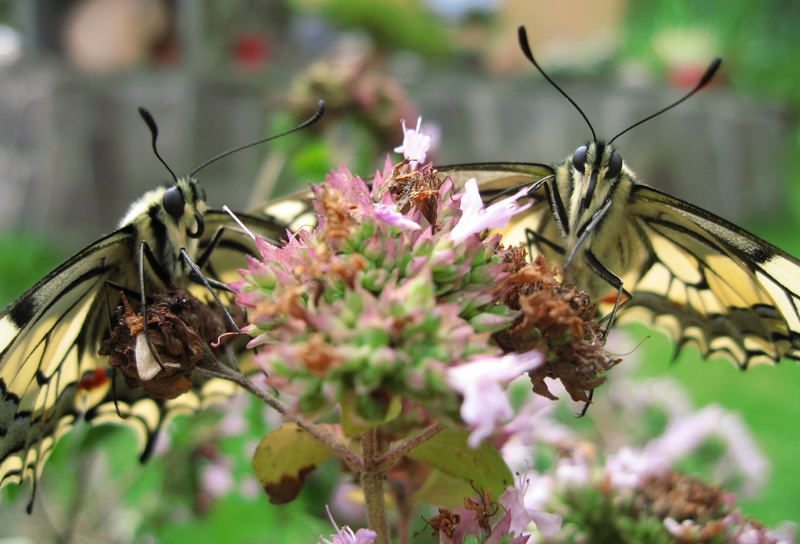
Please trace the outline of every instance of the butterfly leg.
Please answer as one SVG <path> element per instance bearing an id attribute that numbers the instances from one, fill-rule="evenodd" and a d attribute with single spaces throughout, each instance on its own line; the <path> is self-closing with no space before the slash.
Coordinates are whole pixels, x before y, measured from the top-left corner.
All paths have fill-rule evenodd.
<path id="1" fill-rule="evenodd" d="M 617 289 L 617 297 L 613 309 L 603 320 L 608 319 L 608 323 L 603 330 L 602 340 L 605 344 L 610 329 L 613 324 L 615 315 L 620 307 L 621 298 L 623 294 L 630 300 L 631 295 L 623 287 L 621 279 L 608 269 L 601 263 L 589 248 L 584 253 L 587 263 L 591 270 L 607 282 L 613 287 Z M 590 389 L 588 395 L 588 400 L 577 417 L 584 417 L 593 398 L 594 389 Z"/>
<path id="2" fill-rule="evenodd" d="M 540 246 L 541 243 L 561 255 L 565 254 L 565 249 L 559 245 L 537 232 L 527 228 L 525 229 L 526 239 L 529 256 L 532 260 L 533 251 L 534 247 Z"/>
<path id="3" fill-rule="evenodd" d="M 575 417 L 580 418 L 584 417 L 588 410 L 588 409 L 592 402 L 593 397 L 594 389 L 590 389 L 588 393 L 588 401 L 585 402 L 583 407 L 580 412 L 580 413 Z"/>
<path id="4" fill-rule="evenodd" d="M 198 258 L 196 262 L 197 266 L 201 270 L 207 266 L 213 253 L 220 245 L 223 241 L 223 237 L 226 233 L 231 232 L 241 236 L 242 232 L 233 228 L 226 226 L 219 227 L 203 252 Z M 216 288 L 231 292 L 233 291 L 226 285 L 212 278 L 206 277 L 210 284 Z M 243 253 L 252 254 L 252 251 L 239 244 L 237 249 Z M 199 279 L 193 269 L 193 271 L 189 278 L 198 283 Z"/>
<path id="5" fill-rule="evenodd" d="M 203 252 L 197 259 L 197 264 L 201 269 L 207 264 L 213 252 L 220 244 L 225 233 L 229 231 L 240 233 L 232 228 L 225 226 L 219 227 Z"/>
<path id="6" fill-rule="evenodd" d="M 199 280 L 201 284 L 205 286 L 207 290 L 211 293 L 217 303 L 223 311 L 227 319 L 237 333 L 241 333 L 241 331 L 224 305 L 216 292 L 212 286 L 211 281 L 203 275 L 199 267 L 189 256 L 183 248 L 180 251 L 181 256 L 190 267 Z"/>
<path id="7" fill-rule="evenodd" d="M 621 305 L 623 294 L 627 299 L 631 299 L 631 294 L 622 286 L 622 280 L 602 264 L 590 249 L 587 249 L 584 254 L 590 269 L 617 290 L 617 294 L 614 306 L 609 315 L 605 316 L 602 320 L 608 320 L 608 323 L 604 330 L 603 337 L 604 343 L 607 338 L 609 331 L 613 324 L 614 318 Z"/>
<path id="8" fill-rule="evenodd" d="M 157 351 L 153 345 L 150 337 L 147 324 L 146 303 L 144 276 L 144 262 L 146 257 L 151 265 L 158 271 L 160 268 L 147 243 L 143 241 L 140 245 L 138 259 L 138 275 L 140 294 L 140 309 L 143 320 L 143 331 L 146 342 L 150 352 L 161 369 L 164 370 L 165 367 Z"/>

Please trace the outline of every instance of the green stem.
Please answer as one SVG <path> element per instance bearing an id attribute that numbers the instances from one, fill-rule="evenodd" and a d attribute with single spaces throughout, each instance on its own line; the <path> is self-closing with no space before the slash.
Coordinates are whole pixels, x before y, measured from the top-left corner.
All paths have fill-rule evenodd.
<path id="1" fill-rule="evenodd" d="M 368 527 L 377 533 L 377 544 L 390 544 L 389 533 L 386 515 L 386 507 L 384 498 L 383 481 L 386 473 L 378 467 L 375 462 L 379 455 L 377 428 L 372 428 L 361 435 L 363 469 L 359 475 L 364 496 L 368 520 Z"/>

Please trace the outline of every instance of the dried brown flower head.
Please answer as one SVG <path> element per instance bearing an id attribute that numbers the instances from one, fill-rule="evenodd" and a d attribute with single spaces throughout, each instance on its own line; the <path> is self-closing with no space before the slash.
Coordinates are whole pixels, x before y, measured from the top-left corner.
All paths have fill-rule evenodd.
<path id="1" fill-rule="evenodd" d="M 448 177 L 433 168 L 425 168 L 421 170 L 412 170 L 409 165 L 408 160 L 395 165 L 391 177 L 386 179 L 384 191 L 388 191 L 392 194 L 397 209 L 402 213 L 406 214 L 413 208 L 418 209 L 423 217 L 433 226 L 435 231 L 441 227 L 437 223 L 437 211 L 439 207 L 440 188 Z"/>
<path id="2" fill-rule="evenodd" d="M 500 289 L 504 289 L 504 302 L 511 307 L 521 310 L 522 314 L 512 326 L 505 330 L 495 334 L 495 339 L 505 351 L 525 352 L 536 349 L 546 353 L 546 364 L 529 373 L 534 392 L 552 399 L 557 399 L 548 389 L 544 381 L 546 377 L 560 379 L 573 400 L 585 402 L 590 401 L 586 391 L 593 389 L 605 381 L 605 372 L 620 361 L 608 358 L 605 351 L 601 327 L 595 319 L 597 309 L 588 294 L 569 284 L 562 283 L 557 277 L 556 269 L 549 266 L 543 256 L 538 255 L 532 263 L 517 269 Z M 519 254 L 514 252 L 509 259 L 511 268 L 519 267 Z"/>
<path id="3" fill-rule="evenodd" d="M 217 306 L 201 302 L 186 291 L 176 290 L 155 296 L 154 301 L 147 306 L 147 328 L 152 346 L 161 360 L 161 365 L 150 350 L 145 338 L 142 312 L 133 310 L 124 293 L 122 295 L 122 304 L 117 310 L 117 317 L 109 338 L 104 341 L 99 351 L 99 355 L 108 355 L 110 367 L 120 368 L 129 387 L 141 387 L 153 398 L 174 398 L 190 389 L 192 385 L 192 374 L 195 366 L 207 357 L 215 357 L 209 346 L 228 330 Z"/>
<path id="4" fill-rule="evenodd" d="M 679 522 L 690 520 L 694 522 L 694 527 L 684 538 L 678 537 L 678 542 L 707 542 L 718 536 L 725 534 L 728 528 L 725 519 L 730 513 L 729 505 L 725 500 L 725 493 L 716 485 L 709 485 L 695 478 L 675 472 L 670 472 L 665 474 L 652 474 L 645 477 L 639 485 L 635 505 L 641 513 L 654 516 L 658 519 L 671 518 Z"/>
<path id="5" fill-rule="evenodd" d="M 431 536 L 437 536 L 442 534 L 449 538 L 454 536 L 456 528 L 460 522 L 460 515 L 446 508 L 438 508 L 439 514 L 430 518 L 422 518 L 426 521 L 426 526 L 430 526 L 432 530 Z M 422 532 L 420 531 L 413 536 L 417 536 Z"/>
<path id="6" fill-rule="evenodd" d="M 668 517 L 681 521 L 688 519 L 701 520 L 716 516 L 729 505 L 724 501 L 725 492 L 717 485 L 709 485 L 696 478 L 676 472 L 671 472 L 664 474 L 651 474 L 643 478 L 639 486 L 638 506 L 661 519 Z"/>

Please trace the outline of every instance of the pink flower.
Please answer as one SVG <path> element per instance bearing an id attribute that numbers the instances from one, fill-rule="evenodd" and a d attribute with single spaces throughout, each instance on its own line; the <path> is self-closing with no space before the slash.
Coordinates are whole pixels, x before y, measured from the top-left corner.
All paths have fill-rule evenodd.
<path id="1" fill-rule="evenodd" d="M 202 485 L 202 489 L 212 497 L 221 497 L 230 491 L 234 486 L 235 482 L 231 473 L 232 469 L 229 463 L 221 459 L 219 462 L 213 462 L 203 467 L 201 477 Z"/>
<path id="2" fill-rule="evenodd" d="M 738 415 L 717 405 L 709 405 L 696 413 L 674 419 L 661 436 L 649 442 L 642 452 L 643 456 L 650 459 L 662 459 L 665 464 L 670 464 L 688 455 L 711 437 L 716 437 L 727 443 L 727 455 L 738 468 L 744 479 L 742 492 L 751 496 L 755 495 L 768 476 L 770 465 L 759 448 L 746 425 Z"/>
<path id="3" fill-rule="evenodd" d="M 527 478 L 520 488 L 510 487 L 497 499 L 512 519 L 509 530 L 512 534 L 522 534 L 530 523 L 534 522 L 538 530 L 545 536 L 553 536 L 561 530 L 562 520 L 560 515 L 545 512 L 526 507 L 525 502 L 529 481 Z"/>
<path id="4" fill-rule="evenodd" d="M 609 456 L 606 462 L 605 472 L 612 486 L 617 487 L 636 488 L 642 478 L 650 474 L 656 474 L 669 469 L 669 464 L 662 456 L 652 456 L 625 446 L 614 454 Z"/>
<path id="5" fill-rule="evenodd" d="M 688 519 L 679 522 L 670 516 L 664 519 L 663 524 L 664 528 L 673 536 L 682 539 L 691 541 L 695 539 L 701 530 L 697 525 L 695 521 Z"/>
<path id="6" fill-rule="evenodd" d="M 409 230 L 418 230 L 422 227 L 417 223 L 396 210 L 393 205 L 379 204 L 375 204 L 375 217 L 379 220 L 383 221 L 393 226 Z"/>
<path id="7" fill-rule="evenodd" d="M 421 116 L 418 117 L 416 129 L 407 129 L 404 119 L 402 122 L 402 126 L 404 134 L 404 139 L 402 145 L 395 148 L 394 152 L 403 153 L 405 158 L 410 162 L 412 168 L 416 168 L 417 163 L 425 161 L 426 155 L 431 146 L 431 136 L 421 132 Z"/>
<path id="8" fill-rule="evenodd" d="M 456 244 L 460 244 L 472 234 L 477 234 L 488 229 L 501 229 L 506 227 L 512 216 L 525 210 L 532 206 L 533 202 L 523 205 L 517 204 L 517 200 L 526 196 L 529 188 L 524 187 L 514 195 L 497 202 L 485 208 L 477 186 L 477 182 L 474 178 L 466 181 L 460 204 L 462 215 L 450 233 L 451 240 Z"/>
<path id="9" fill-rule="evenodd" d="M 372 544 L 377 537 L 377 533 L 369 529 L 359 529 L 355 534 L 350 527 L 346 525 L 340 529 L 334 520 L 327 504 L 326 509 L 330 520 L 336 530 L 335 534 L 331 535 L 331 540 L 320 537 L 325 544 Z"/>
<path id="10" fill-rule="evenodd" d="M 510 418 L 513 414 L 513 410 L 501 385 L 505 385 L 522 374 L 539 366 L 545 361 L 543 355 L 535 351 L 520 354 L 512 353 L 501 357 L 491 356 L 477 359 L 467 363 L 447 368 L 447 383 L 464 397 L 460 411 L 463 421 L 473 429 L 468 442 L 471 447 L 476 448 L 483 439 L 491 435 L 497 424 Z"/>

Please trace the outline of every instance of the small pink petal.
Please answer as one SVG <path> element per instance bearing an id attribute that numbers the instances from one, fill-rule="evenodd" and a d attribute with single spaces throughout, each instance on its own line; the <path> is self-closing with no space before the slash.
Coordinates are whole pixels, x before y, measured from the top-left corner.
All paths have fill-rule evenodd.
<path id="1" fill-rule="evenodd" d="M 461 411 L 462 420 L 473 430 L 467 443 L 475 449 L 482 440 L 491 435 L 499 423 L 510 418 L 514 413 L 502 386 L 524 373 L 542 364 L 544 357 L 540 352 L 531 351 L 523 354 L 510 354 L 500 357 L 486 357 L 448 368 L 446 378 L 449 385 L 463 396 Z"/>
<path id="2" fill-rule="evenodd" d="M 450 238 L 456 244 L 460 244 L 472 235 L 488 229 L 501 229 L 505 227 L 514 215 L 528 209 L 532 206 L 532 202 L 522 205 L 517 204 L 517 200 L 528 195 L 528 187 L 523 187 L 514 195 L 493 204 L 487 208 L 483 208 L 483 202 L 480 196 L 476 180 L 472 178 L 466 182 L 461 198 L 460 207 L 462 215 L 450 232 Z"/>
<path id="3" fill-rule="evenodd" d="M 419 224 L 409 219 L 403 214 L 396 210 L 393 205 L 376 204 L 374 207 L 376 218 L 389 224 L 401 228 L 411 230 L 417 230 L 421 228 Z"/>
<path id="4" fill-rule="evenodd" d="M 421 132 L 421 116 L 418 117 L 416 129 L 407 129 L 404 119 L 402 122 L 402 126 L 404 134 L 404 139 L 402 144 L 394 149 L 394 152 L 403 153 L 405 158 L 411 163 L 412 168 L 416 168 L 416 164 L 420 162 L 424 162 L 431 145 L 432 140 L 430 135 Z"/>
<path id="5" fill-rule="evenodd" d="M 329 508 L 326 504 L 326 509 L 330 520 L 336 530 L 335 534 L 331 536 L 331 540 L 320 537 L 325 544 L 371 544 L 377 539 L 377 533 L 369 529 L 360 529 L 354 533 L 350 527 L 345 525 L 341 529 L 336 525 Z"/>
<path id="6" fill-rule="evenodd" d="M 523 534 L 530 522 L 534 522 L 541 533 L 546 536 L 552 536 L 560 531 L 563 521 L 560 515 L 539 511 L 525 506 L 525 501 L 529 481 L 525 480 L 521 488 L 509 486 L 503 494 L 497 500 L 511 517 L 509 532 L 516 534 Z"/>

